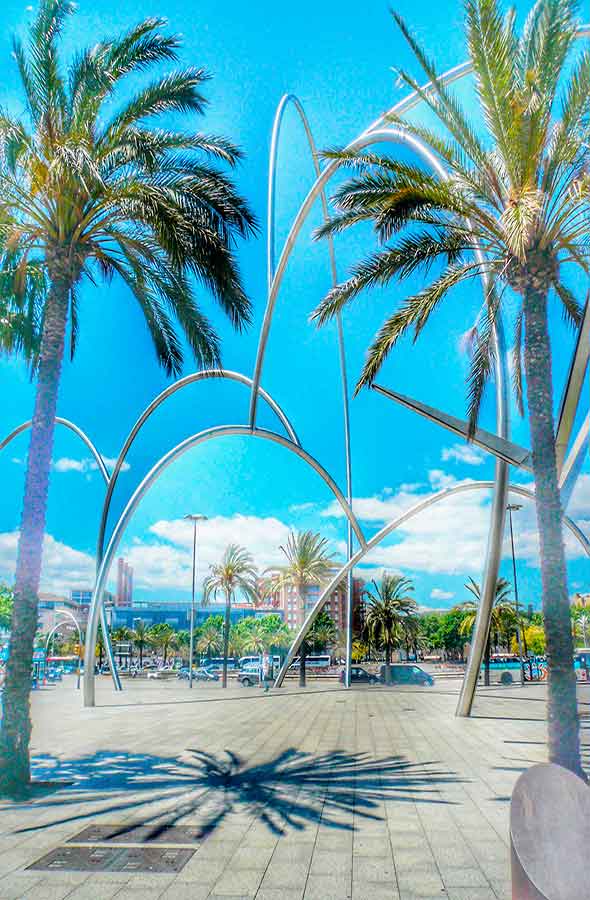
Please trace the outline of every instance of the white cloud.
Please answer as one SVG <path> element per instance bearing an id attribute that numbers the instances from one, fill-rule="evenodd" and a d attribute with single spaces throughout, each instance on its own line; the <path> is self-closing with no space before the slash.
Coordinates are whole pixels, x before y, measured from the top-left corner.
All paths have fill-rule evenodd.
<path id="1" fill-rule="evenodd" d="M 480 576 L 483 569 L 489 528 L 491 491 L 475 490 L 449 497 L 429 507 L 402 525 L 382 544 L 369 553 L 364 560 L 368 565 L 385 568 L 389 571 L 417 571 L 435 574 Z M 411 507 L 444 488 L 470 483 L 471 479 L 458 480 L 444 470 L 434 469 L 428 473 L 429 486 L 402 484 L 396 493 L 354 498 L 353 507 L 360 520 L 375 525 L 381 525 L 399 517 Z M 514 517 L 516 556 L 533 567 L 539 566 L 539 547 L 534 502 L 523 500 L 523 507 Z M 567 511 L 585 532 L 590 534 L 590 475 L 581 475 Z M 585 558 L 585 552 L 567 528 L 563 531 L 568 559 Z M 321 514 L 328 517 L 341 518 L 344 514 L 337 503 L 332 503 Z M 504 558 L 509 558 L 511 551 L 507 534 L 503 550 Z"/>
<path id="2" fill-rule="evenodd" d="M 485 460 L 483 452 L 472 444 L 466 443 L 457 443 L 450 447 L 442 449 L 441 458 L 443 462 L 453 461 L 459 463 L 474 466 L 478 466 L 483 464 Z"/>
<path id="3" fill-rule="evenodd" d="M 317 505 L 313 502 L 304 502 L 306 503 L 294 504 L 289 507 L 289 512 L 294 514 L 303 512 L 307 512 L 313 510 Z"/>
<path id="4" fill-rule="evenodd" d="M 42 591 L 67 594 L 71 588 L 89 587 L 93 584 L 95 575 L 95 559 L 90 555 L 75 549 L 54 539 L 51 535 L 46 535 L 44 541 L 41 586 Z M 0 533 L 0 573 L 7 581 L 12 582 L 14 578 L 19 531 Z"/>
<path id="5" fill-rule="evenodd" d="M 53 462 L 53 469 L 60 473 L 75 472 L 85 474 L 91 472 L 98 471 L 98 463 L 92 458 L 86 458 L 78 459 L 66 457 L 61 457 Z M 109 472 L 113 470 L 117 461 L 116 458 L 103 457 L 104 464 Z M 130 470 L 130 463 L 124 462 L 121 468 L 122 473 Z"/>
<path id="6" fill-rule="evenodd" d="M 430 593 L 430 598 L 434 600 L 448 600 L 452 599 L 455 595 L 455 593 L 451 591 L 446 591 L 442 589 L 438 588 L 434 588 Z"/>
<path id="7" fill-rule="evenodd" d="M 193 534 L 193 524 L 183 519 L 157 521 L 148 529 L 152 538 L 135 540 L 122 553 L 133 567 L 135 584 L 148 590 L 187 589 L 191 581 Z M 230 517 L 214 517 L 198 525 L 198 579 L 200 583 L 212 563 L 217 563 L 229 544 L 236 543 L 246 547 L 253 557 L 256 565 L 261 571 L 272 566 L 283 564 L 286 559 L 278 547 L 285 544 L 291 528 L 278 518 L 235 515 Z M 342 548 L 338 542 L 332 542 L 331 551 L 340 555 Z"/>

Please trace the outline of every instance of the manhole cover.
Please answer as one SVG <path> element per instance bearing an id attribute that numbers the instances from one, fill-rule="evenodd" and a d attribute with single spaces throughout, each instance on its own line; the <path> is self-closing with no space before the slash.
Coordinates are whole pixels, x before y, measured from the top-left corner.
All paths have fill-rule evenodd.
<path id="1" fill-rule="evenodd" d="M 71 871 L 92 872 L 90 871 L 173 873 L 181 871 L 195 851 L 191 849 L 145 847 L 82 847 L 66 846 L 55 849 L 28 867 L 29 870 L 57 871 Z"/>
<path id="2" fill-rule="evenodd" d="M 86 843 L 91 844 L 102 843 L 125 844 L 137 844 L 154 843 L 187 845 L 200 843 L 198 828 L 185 826 L 136 826 L 119 824 L 121 825 L 95 825 L 86 827 L 80 833 L 69 839 L 68 843 Z"/>

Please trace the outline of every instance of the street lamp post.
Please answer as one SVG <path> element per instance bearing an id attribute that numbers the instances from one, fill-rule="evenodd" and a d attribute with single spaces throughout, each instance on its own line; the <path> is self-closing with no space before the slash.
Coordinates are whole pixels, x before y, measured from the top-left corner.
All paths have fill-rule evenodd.
<path id="1" fill-rule="evenodd" d="M 193 685 L 193 666 L 194 644 L 195 606 L 196 572 L 197 544 L 197 522 L 207 520 L 207 516 L 199 514 L 187 514 L 184 518 L 193 522 L 193 547 L 192 570 L 192 593 L 190 619 L 189 652 L 189 672 L 188 676 L 189 688 L 192 689 Z"/>
<path id="2" fill-rule="evenodd" d="M 518 595 L 517 574 L 515 558 L 515 552 L 512 517 L 512 513 L 521 509 L 523 505 L 517 504 L 508 504 L 507 509 L 509 516 L 509 522 L 511 543 L 515 604 L 515 608 L 517 621 L 517 636 L 519 655 L 520 680 L 521 686 L 525 685 L 522 645 L 521 626 L 519 615 L 519 604 Z"/>

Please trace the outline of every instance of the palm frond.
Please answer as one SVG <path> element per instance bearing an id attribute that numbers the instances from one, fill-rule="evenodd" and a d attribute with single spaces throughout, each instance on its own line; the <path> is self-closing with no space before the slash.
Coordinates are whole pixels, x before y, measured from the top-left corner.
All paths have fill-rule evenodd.
<path id="1" fill-rule="evenodd" d="M 370 386 L 374 381 L 381 367 L 394 346 L 410 327 L 414 329 L 414 342 L 418 338 L 432 313 L 449 290 L 461 282 L 473 277 L 478 273 L 479 264 L 471 263 L 462 265 L 454 264 L 449 266 L 441 276 L 417 294 L 405 300 L 399 310 L 386 320 L 368 350 L 367 357 L 355 390 L 355 395 L 365 386 Z"/>
<path id="2" fill-rule="evenodd" d="M 467 385 L 468 415 L 468 436 L 472 438 L 476 429 L 482 402 L 486 386 L 493 372 L 496 356 L 495 332 L 497 315 L 500 304 L 501 296 L 494 287 L 490 286 L 480 316 L 480 321 L 473 335 L 471 354 L 470 368 Z"/>
<path id="3" fill-rule="evenodd" d="M 348 303 L 366 288 L 387 286 L 393 278 L 405 279 L 418 269 L 423 269 L 427 272 L 434 263 L 442 259 L 447 265 L 456 263 L 464 251 L 470 249 L 469 237 L 459 229 L 455 231 L 449 229 L 438 233 L 425 231 L 403 237 L 393 246 L 374 254 L 354 268 L 349 279 L 332 289 L 312 314 L 312 318 L 321 326 L 339 312 Z"/>

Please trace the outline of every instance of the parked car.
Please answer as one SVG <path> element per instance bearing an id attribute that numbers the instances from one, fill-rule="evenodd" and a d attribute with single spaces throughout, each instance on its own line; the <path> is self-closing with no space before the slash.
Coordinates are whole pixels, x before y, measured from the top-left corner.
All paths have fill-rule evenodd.
<path id="1" fill-rule="evenodd" d="M 428 673 L 418 666 L 409 664 L 391 664 L 389 667 L 389 680 L 386 679 L 387 665 L 381 665 L 379 679 L 382 683 L 423 685 L 432 686 L 434 683 L 434 678 Z"/>
<path id="2" fill-rule="evenodd" d="M 260 667 L 252 665 L 244 668 L 238 676 L 238 682 L 242 684 L 242 686 L 247 687 L 260 683 Z"/>
<path id="3" fill-rule="evenodd" d="M 193 680 L 202 681 L 219 681 L 219 676 L 216 671 L 211 671 L 203 667 L 193 668 Z M 188 667 L 182 667 L 177 673 L 177 678 L 183 680 L 188 680 L 189 676 L 189 672 Z"/>
<path id="4" fill-rule="evenodd" d="M 364 683 L 372 685 L 380 683 L 380 679 L 378 675 L 369 672 L 365 669 L 357 665 L 352 665 L 350 671 L 351 679 L 351 683 Z M 345 680 L 345 669 L 341 669 L 339 680 L 343 684 Z"/>

